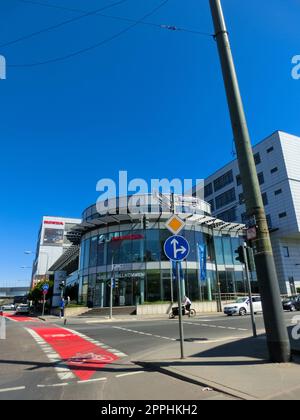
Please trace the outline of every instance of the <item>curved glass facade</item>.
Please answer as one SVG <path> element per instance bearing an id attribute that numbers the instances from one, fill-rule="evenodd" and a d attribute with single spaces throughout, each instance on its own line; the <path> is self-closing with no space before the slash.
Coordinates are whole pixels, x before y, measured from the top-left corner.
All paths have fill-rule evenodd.
<path id="1" fill-rule="evenodd" d="M 150 302 L 162 302 L 177 301 L 177 290 L 172 263 L 166 257 L 163 250 L 164 242 L 171 234 L 165 227 L 165 222 L 161 221 L 151 222 L 147 228 L 142 228 L 142 222 L 133 221 L 129 224 L 121 223 L 110 223 L 105 227 L 95 229 L 83 235 L 81 243 L 79 272 L 80 278 L 79 292 L 80 302 L 92 307 L 102 307 L 109 306 L 110 282 L 113 267 L 117 286 L 114 290 L 113 302 L 114 306 L 128 306 Z M 233 233 L 222 234 L 218 231 L 199 225 L 187 224 L 184 231 L 179 233 L 189 241 L 191 251 L 186 261 L 182 263 L 181 275 L 184 280 L 184 292 L 194 301 L 208 301 L 215 300 L 218 293 L 246 293 L 242 266 L 236 261 L 234 252 L 243 241 L 243 237 Z M 199 246 L 205 249 L 206 259 L 205 273 L 200 265 Z"/>

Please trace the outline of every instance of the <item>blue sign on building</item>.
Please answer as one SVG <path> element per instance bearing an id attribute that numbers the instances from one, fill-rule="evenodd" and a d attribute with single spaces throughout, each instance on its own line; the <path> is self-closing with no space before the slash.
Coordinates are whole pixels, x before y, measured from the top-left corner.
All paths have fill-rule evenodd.
<path id="1" fill-rule="evenodd" d="M 199 259 L 200 269 L 200 280 L 204 282 L 207 278 L 207 268 L 206 264 L 207 260 L 207 248 L 205 244 L 198 244 Z"/>

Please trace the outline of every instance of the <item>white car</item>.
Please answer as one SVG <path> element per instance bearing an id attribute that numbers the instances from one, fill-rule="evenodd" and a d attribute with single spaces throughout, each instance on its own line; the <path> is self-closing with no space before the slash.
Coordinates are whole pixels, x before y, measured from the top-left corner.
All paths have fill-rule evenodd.
<path id="1" fill-rule="evenodd" d="M 14 311 L 15 309 L 15 305 L 11 304 L 5 304 L 7 305 L 3 305 L 1 309 L 4 311 Z"/>
<path id="2" fill-rule="evenodd" d="M 251 314 L 251 310 L 250 299 L 249 297 L 243 297 L 245 298 L 241 298 L 237 299 L 235 303 L 228 305 L 227 304 L 224 308 L 224 314 L 228 316 L 238 315 L 243 316 L 248 315 L 246 314 Z M 253 305 L 253 309 L 255 314 L 263 311 L 262 306 L 261 298 L 258 296 L 253 296 L 252 299 Z"/>
<path id="3" fill-rule="evenodd" d="M 16 310 L 16 314 L 29 314 L 30 310 L 29 305 L 25 304 L 21 304 L 17 306 Z"/>

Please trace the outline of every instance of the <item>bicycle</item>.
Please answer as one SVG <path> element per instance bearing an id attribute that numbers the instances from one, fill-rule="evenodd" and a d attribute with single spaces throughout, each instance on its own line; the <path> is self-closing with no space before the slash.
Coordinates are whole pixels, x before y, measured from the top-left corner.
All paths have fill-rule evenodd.
<path id="1" fill-rule="evenodd" d="M 192 318 L 196 316 L 196 310 L 192 308 L 191 308 L 188 312 L 184 306 L 182 308 L 182 316 L 190 316 L 188 317 Z M 169 319 L 173 319 L 177 316 L 179 316 L 179 307 L 174 307 L 173 306 L 172 311 L 169 315 Z"/>

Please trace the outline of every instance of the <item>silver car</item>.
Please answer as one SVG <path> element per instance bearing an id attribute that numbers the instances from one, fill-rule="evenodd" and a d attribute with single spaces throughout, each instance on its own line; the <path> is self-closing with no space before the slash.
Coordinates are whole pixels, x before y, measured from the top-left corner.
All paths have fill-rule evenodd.
<path id="1" fill-rule="evenodd" d="M 17 306 L 16 310 L 16 314 L 29 314 L 30 310 L 29 305 L 25 304 L 21 304 Z"/>

